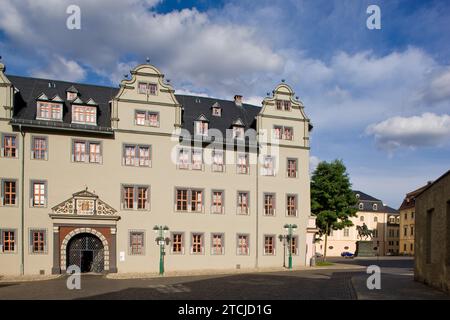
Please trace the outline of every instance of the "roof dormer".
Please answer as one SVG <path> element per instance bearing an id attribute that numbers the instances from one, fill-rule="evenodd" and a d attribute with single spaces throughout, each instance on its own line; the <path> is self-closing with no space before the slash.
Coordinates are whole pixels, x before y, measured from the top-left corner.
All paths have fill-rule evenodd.
<path id="1" fill-rule="evenodd" d="M 72 84 L 66 91 L 66 96 L 67 100 L 71 101 L 76 99 L 78 96 L 79 92 Z"/>
<path id="2" fill-rule="evenodd" d="M 211 110 L 211 112 L 212 116 L 221 117 L 222 113 L 222 109 L 219 103 L 217 102 L 216 102 L 212 105 Z"/>
<path id="3" fill-rule="evenodd" d="M 47 101 L 49 100 L 46 94 L 45 93 L 41 93 L 41 94 L 35 99 L 39 101 L 39 100 L 43 101 Z"/>
<path id="4" fill-rule="evenodd" d="M 201 114 L 194 123 L 195 131 L 195 135 L 201 135 L 205 136 L 208 135 L 209 121 L 203 114 Z"/>
<path id="5" fill-rule="evenodd" d="M 233 139 L 235 138 L 239 139 L 243 139 L 244 137 L 244 128 L 245 126 L 243 121 L 239 118 L 232 122 L 232 130 L 233 128 L 232 135 Z"/>
<path id="6" fill-rule="evenodd" d="M 72 123 L 80 124 L 97 125 L 97 104 L 91 97 L 87 102 L 83 102 L 81 98 L 77 97 L 72 103 Z"/>

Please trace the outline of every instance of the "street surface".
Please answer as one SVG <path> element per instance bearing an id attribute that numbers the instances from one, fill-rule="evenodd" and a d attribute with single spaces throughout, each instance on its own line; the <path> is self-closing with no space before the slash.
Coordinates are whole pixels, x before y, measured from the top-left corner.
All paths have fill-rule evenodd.
<path id="1" fill-rule="evenodd" d="M 149 299 L 177 299 L 198 300 L 231 299 L 235 300 L 258 299 L 270 300 L 283 299 L 293 300 L 304 299 L 334 299 L 450 299 L 450 296 L 421 284 L 413 281 L 413 259 L 401 257 L 386 257 L 388 258 L 352 259 L 332 258 L 328 260 L 341 264 L 346 264 L 353 267 L 344 269 L 328 269 L 324 267 L 311 270 L 221 275 L 184 276 L 143 279 L 108 279 L 101 275 L 83 275 L 81 279 L 81 290 L 68 290 L 66 284 L 67 277 L 41 281 L 13 283 L 0 282 L 0 299 Z M 378 265 L 381 269 L 381 290 L 369 290 L 365 284 L 369 275 L 361 266 L 366 267 L 370 265 Z"/>

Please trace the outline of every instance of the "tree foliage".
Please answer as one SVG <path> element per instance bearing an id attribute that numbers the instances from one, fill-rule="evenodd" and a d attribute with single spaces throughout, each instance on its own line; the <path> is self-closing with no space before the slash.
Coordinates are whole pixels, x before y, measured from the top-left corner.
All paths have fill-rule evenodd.
<path id="1" fill-rule="evenodd" d="M 320 235 L 329 235 L 331 230 L 339 230 L 353 225 L 350 218 L 356 216 L 357 208 L 356 210 L 357 199 L 351 188 L 351 184 L 345 166 L 341 160 L 336 160 L 330 163 L 324 162 L 320 162 L 313 174 L 311 180 L 311 206 L 312 214 L 316 216 L 316 222 Z"/>

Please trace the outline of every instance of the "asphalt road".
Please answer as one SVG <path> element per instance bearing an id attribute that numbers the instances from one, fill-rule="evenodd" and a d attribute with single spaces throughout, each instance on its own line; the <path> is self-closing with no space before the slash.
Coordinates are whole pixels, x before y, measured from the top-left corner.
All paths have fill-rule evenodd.
<path id="1" fill-rule="evenodd" d="M 124 280 L 108 279 L 103 276 L 95 275 L 83 275 L 81 279 L 81 290 L 68 290 L 66 284 L 67 277 L 44 281 L 13 283 L 0 283 L 0 299 L 131 299 L 135 300 L 146 299 L 164 299 L 209 300 L 219 299 L 232 300 L 261 299 L 274 300 L 281 299 L 294 300 L 329 299 L 333 300 L 362 299 L 448 299 L 449 296 L 421 284 L 414 282 L 412 278 L 412 260 L 407 259 L 369 260 L 350 260 L 336 259 L 335 261 L 360 268 L 342 270 L 320 269 L 300 271 L 204 276 L 168 277 L 147 279 L 132 279 Z M 360 266 L 366 266 L 377 263 L 382 269 L 382 289 L 373 291 L 367 289 L 365 282 L 368 276 Z"/>

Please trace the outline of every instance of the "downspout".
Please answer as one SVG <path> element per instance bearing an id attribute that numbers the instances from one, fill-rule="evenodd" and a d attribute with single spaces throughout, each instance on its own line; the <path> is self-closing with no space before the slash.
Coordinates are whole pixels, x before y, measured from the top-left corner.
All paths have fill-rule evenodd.
<path id="1" fill-rule="evenodd" d="M 256 162 L 257 160 L 256 167 L 256 252 L 255 250 L 256 257 L 255 264 L 255 268 L 259 268 L 259 260 L 258 262 L 259 256 L 259 143 L 257 138 L 256 145 L 257 157 Z M 257 129 L 258 127 L 257 136 L 258 137 L 259 137 L 259 122 L 258 120 L 258 124 Z"/>
<path id="2" fill-rule="evenodd" d="M 25 133 L 22 129 L 22 125 L 19 125 L 19 129 L 22 137 L 22 142 L 21 147 L 22 151 L 21 172 L 21 259 L 20 274 L 24 276 L 24 252 L 25 248 L 24 243 L 24 238 L 25 240 L 24 233 L 25 228 L 24 225 L 24 197 L 25 199 L 24 187 L 25 183 L 24 182 L 25 172 L 24 174 L 25 166 Z"/>

